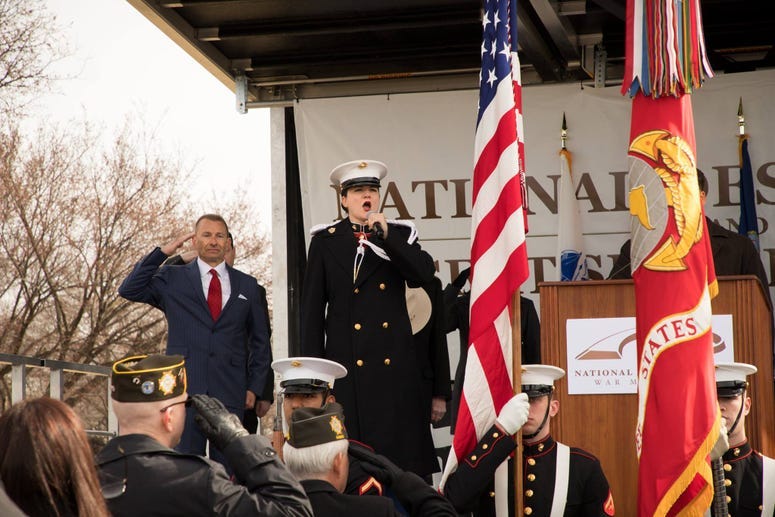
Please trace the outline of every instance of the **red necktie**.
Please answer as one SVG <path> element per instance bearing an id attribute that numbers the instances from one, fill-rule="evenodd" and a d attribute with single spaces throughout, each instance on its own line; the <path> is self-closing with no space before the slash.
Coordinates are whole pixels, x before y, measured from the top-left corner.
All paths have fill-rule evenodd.
<path id="1" fill-rule="evenodd" d="M 209 286 L 207 300 L 211 315 L 214 321 L 217 320 L 221 312 L 222 306 L 222 299 L 221 284 L 217 273 L 215 269 L 211 269 L 209 272 L 212 276 Z"/>

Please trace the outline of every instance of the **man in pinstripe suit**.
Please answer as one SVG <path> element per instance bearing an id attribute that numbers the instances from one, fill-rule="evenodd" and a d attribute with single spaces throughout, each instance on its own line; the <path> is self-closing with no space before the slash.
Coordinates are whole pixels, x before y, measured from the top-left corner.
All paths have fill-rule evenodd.
<path id="1" fill-rule="evenodd" d="M 268 323 L 257 279 L 231 267 L 223 260 L 228 247 L 228 226 L 220 215 L 206 214 L 198 219 L 194 230 L 153 251 L 138 263 L 119 288 L 119 294 L 128 300 L 150 304 L 164 312 L 168 325 L 168 339 L 166 353 L 183 355 L 186 359 L 189 394 L 206 394 L 217 398 L 232 412 L 241 417 L 245 408 L 254 408 L 257 394 L 262 391 L 270 366 Z M 185 429 L 178 451 L 204 455 L 206 439 L 194 422 L 193 412 L 189 409 Z M 185 266 L 159 267 L 174 252 L 190 239 L 199 257 Z M 223 463 L 223 456 L 211 446 L 211 457 Z"/>

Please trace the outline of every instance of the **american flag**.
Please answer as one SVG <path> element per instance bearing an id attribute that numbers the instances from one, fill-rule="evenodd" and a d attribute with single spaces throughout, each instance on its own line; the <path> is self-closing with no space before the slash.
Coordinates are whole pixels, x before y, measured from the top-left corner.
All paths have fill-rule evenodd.
<path id="1" fill-rule="evenodd" d="M 513 394 L 510 307 L 511 298 L 529 274 L 525 241 L 527 208 L 524 203 L 524 158 L 521 107 L 521 91 L 516 33 L 516 0 L 486 0 L 483 18 L 482 68 L 480 74 L 480 94 L 474 158 L 471 263 L 471 297 L 469 342 L 465 379 L 452 447 L 441 482 L 442 489 L 447 478 L 456 468 L 461 457 L 473 449 L 481 436 L 494 422 L 498 412 Z"/>

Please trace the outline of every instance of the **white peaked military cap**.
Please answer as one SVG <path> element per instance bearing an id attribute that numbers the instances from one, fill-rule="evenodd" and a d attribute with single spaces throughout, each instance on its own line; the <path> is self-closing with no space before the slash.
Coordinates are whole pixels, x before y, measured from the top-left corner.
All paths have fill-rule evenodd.
<path id="1" fill-rule="evenodd" d="M 411 288 L 407 286 L 405 292 L 406 304 L 413 335 L 424 329 L 429 322 L 432 314 L 432 304 L 430 298 L 423 287 Z"/>
<path id="2" fill-rule="evenodd" d="M 553 391 L 553 382 L 565 376 L 565 371 L 558 367 L 547 365 L 542 365 L 535 364 L 531 365 L 522 365 L 521 383 L 523 392 L 527 393 L 529 397 L 536 397 L 548 394 Z"/>
<path id="3" fill-rule="evenodd" d="M 281 375 L 282 379 L 279 386 L 289 393 L 299 393 L 322 392 L 333 388 L 335 379 L 344 377 L 347 373 L 347 369 L 339 363 L 326 359 L 311 357 L 293 357 L 273 361 L 271 366 L 274 371 Z"/>
<path id="4" fill-rule="evenodd" d="M 723 397 L 733 397 L 742 393 L 747 387 L 747 382 L 746 377 L 755 373 L 758 371 L 756 367 L 752 365 L 744 363 L 718 363 L 715 367 L 716 384 L 718 396 Z"/>
<path id="5" fill-rule="evenodd" d="M 330 179 L 333 184 L 341 187 L 342 192 L 351 187 L 366 185 L 380 187 L 380 180 L 386 176 L 387 172 L 387 168 L 385 164 L 379 161 L 373 160 L 354 160 L 339 165 L 332 170 L 330 174 Z"/>

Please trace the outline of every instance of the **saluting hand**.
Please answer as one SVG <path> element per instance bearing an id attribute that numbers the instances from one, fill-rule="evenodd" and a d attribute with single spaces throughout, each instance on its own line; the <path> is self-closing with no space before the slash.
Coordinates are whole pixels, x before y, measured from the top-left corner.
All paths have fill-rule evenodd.
<path id="1" fill-rule="evenodd" d="M 189 240 L 195 236 L 195 232 L 191 231 L 193 232 L 188 232 L 177 237 L 173 240 L 160 248 L 162 252 L 168 256 L 172 255 Z"/>
<path id="2" fill-rule="evenodd" d="M 225 407 L 218 399 L 200 394 L 191 396 L 192 404 L 196 411 L 194 418 L 199 427 L 204 435 L 208 437 L 218 449 L 223 450 L 228 446 L 230 442 L 236 438 L 249 435 L 248 431 L 243 427 L 239 418 L 235 415 L 229 412 Z"/>

